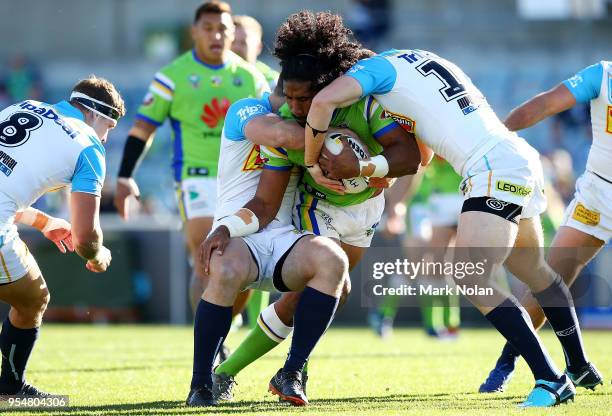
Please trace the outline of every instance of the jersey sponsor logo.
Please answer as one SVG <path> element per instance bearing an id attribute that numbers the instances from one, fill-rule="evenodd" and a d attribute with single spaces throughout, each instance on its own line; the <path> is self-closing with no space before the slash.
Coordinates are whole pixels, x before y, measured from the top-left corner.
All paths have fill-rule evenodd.
<path id="1" fill-rule="evenodd" d="M 324 225 L 325 225 L 327 230 L 331 231 L 335 231 L 335 227 L 333 225 L 333 219 L 330 215 L 323 211 L 318 210 L 320 211 L 317 212 L 323 221 Z"/>
<path id="2" fill-rule="evenodd" d="M 191 167 L 187 168 L 187 175 L 190 176 L 208 176 L 209 174 L 209 169 L 205 167 Z"/>
<path id="3" fill-rule="evenodd" d="M 568 79 L 568 83 L 569 82 L 571 87 L 574 88 L 578 87 L 583 81 L 583 80 L 582 76 L 578 75 L 576 75 Z"/>
<path id="4" fill-rule="evenodd" d="M 475 111 L 479 108 L 480 104 L 481 103 L 475 103 L 469 95 L 466 95 L 466 96 L 459 98 L 457 102 L 460 108 L 464 115 L 467 115 Z"/>
<path id="5" fill-rule="evenodd" d="M 365 233 L 366 237 L 368 237 L 372 236 L 375 232 L 375 231 L 379 224 L 379 222 L 378 222 L 374 224 L 368 229 L 367 229 Z"/>
<path id="6" fill-rule="evenodd" d="M 246 159 L 242 169 L 242 171 L 251 171 L 263 169 L 264 164 L 267 162 L 267 159 L 262 157 L 260 151 L 260 145 L 253 145 L 249 154 Z"/>
<path id="7" fill-rule="evenodd" d="M 405 130 L 410 133 L 415 133 L 416 126 L 416 122 L 410 118 L 400 114 L 394 113 L 387 110 L 383 111 L 385 119 L 390 117 L 396 122 Z"/>
<path id="8" fill-rule="evenodd" d="M 606 132 L 612 134 L 612 106 L 608 106 L 607 111 L 607 125 Z"/>
<path id="9" fill-rule="evenodd" d="M 518 185 L 508 182 L 500 180 L 496 181 L 496 188 L 503 192 L 508 192 L 515 195 L 520 196 L 528 196 L 532 194 L 533 189 L 525 186 Z"/>
<path id="10" fill-rule="evenodd" d="M 355 73 L 361 70 L 365 69 L 365 66 L 364 66 L 360 64 L 356 64 L 347 72 L 350 73 Z"/>
<path id="11" fill-rule="evenodd" d="M 203 106 L 203 113 L 200 118 L 210 129 L 217 127 L 220 121 L 224 119 L 227 112 L 231 104 L 229 99 L 223 97 L 220 102 L 218 98 L 214 98 L 210 103 Z"/>
<path id="12" fill-rule="evenodd" d="M 498 211 L 502 211 L 508 204 L 509 203 L 493 198 L 488 198 L 485 202 L 487 206 L 493 210 Z"/>
<path id="13" fill-rule="evenodd" d="M 0 172 L 4 173 L 7 177 L 11 175 L 12 172 L 17 164 L 17 162 L 9 156 L 9 155 L 2 151 L 0 151 Z"/>
<path id="14" fill-rule="evenodd" d="M 575 220 L 589 226 L 595 226 L 599 224 L 600 220 L 600 213 L 596 211 L 588 209 L 580 203 L 578 203 L 575 208 L 572 217 Z"/>
<path id="15" fill-rule="evenodd" d="M 54 121 L 57 125 L 61 127 L 66 134 L 73 139 L 78 136 L 79 132 L 67 124 L 52 108 L 44 107 L 40 107 L 30 103 L 29 101 L 25 101 L 18 106 L 27 111 L 30 111 L 41 116 L 46 119 Z"/>
<path id="16" fill-rule="evenodd" d="M 314 188 L 309 184 L 304 184 L 304 189 L 310 194 L 317 198 L 317 199 L 326 200 L 326 194 Z"/>
<path id="17" fill-rule="evenodd" d="M 211 83 L 213 87 L 219 87 L 221 86 L 223 81 L 221 77 L 217 76 L 212 76 L 211 79 Z"/>
<path id="18" fill-rule="evenodd" d="M 233 78 L 233 85 L 237 87 L 241 87 L 243 85 L 243 81 L 241 77 L 237 76 Z"/>
<path id="19" fill-rule="evenodd" d="M 6 147 L 15 147 L 23 145 L 29 139 L 31 132 L 39 128 L 43 123 L 42 119 L 38 115 L 26 112 L 17 112 L 12 114 L 0 124 L 0 145 Z"/>
<path id="20" fill-rule="evenodd" d="M 242 107 L 237 113 L 239 117 L 241 122 L 245 122 L 248 118 L 254 114 L 259 113 L 266 113 L 268 112 L 266 108 L 262 105 L 261 104 L 257 104 L 257 105 Z"/>

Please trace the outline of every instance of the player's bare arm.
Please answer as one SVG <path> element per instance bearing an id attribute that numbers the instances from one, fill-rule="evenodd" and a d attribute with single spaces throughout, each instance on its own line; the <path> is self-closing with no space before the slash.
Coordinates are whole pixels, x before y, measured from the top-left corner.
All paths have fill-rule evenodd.
<path id="1" fill-rule="evenodd" d="M 518 131 L 532 126 L 544 119 L 555 114 L 562 112 L 572 107 L 576 104 L 576 98 L 562 82 L 552 89 L 548 91 L 541 93 L 511 111 L 503 123 L 512 131 Z"/>
<path id="2" fill-rule="evenodd" d="M 244 236 L 258 231 L 264 228 L 273 220 L 281 206 L 284 194 L 291 176 L 291 171 L 276 171 L 263 169 L 255 196 L 242 208 L 232 215 L 219 220 L 220 225 L 211 233 L 201 245 L 200 254 L 205 274 L 209 274 L 210 259 L 215 249 L 220 256 L 232 237 Z"/>
<path id="3" fill-rule="evenodd" d="M 359 100 L 361 96 L 362 90 L 358 82 L 352 78 L 345 76 L 341 76 L 330 84 L 317 93 L 312 102 L 307 119 L 307 125 L 305 133 L 305 164 L 313 178 L 318 183 L 329 187 L 335 184 L 325 177 L 318 163 L 318 161 L 325 138 L 325 134 L 328 129 L 334 110 L 339 107 L 344 107 L 352 104 Z"/>
<path id="4" fill-rule="evenodd" d="M 296 122 L 292 120 L 284 120 L 276 114 L 267 114 L 252 119 L 245 127 L 245 136 L 252 142 L 256 144 L 272 147 L 280 147 L 298 150 L 304 149 L 304 129 Z"/>
<path id="5" fill-rule="evenodd" d="M 154 125 L 142 119 L 137 119 L 130 130 L 126 142 L 122 159 L 119 176 L 117 180 L 114 202 L 119 214 L 123 219 L 127 220 L 129 211 L 128 198 L 132 196 L 138 199 L 140 195 L 139 189 L 132 175 L 143 155 L 147 147 L 151 144 L 157 127 Z"/>
<path id="6" fill-rule="evenodd" d="M 29 207 L 16 213 L 15 221 L 22 224 L 28 225 L 40 231 L 45 237 L 53 242 L 63 254 L 68 251 L 73 252 L 74 248 L 72 240 L 71 228 L 71 224 L 67 221 L 63 219 L 54 217 L 32 207 Z"/>
<path id="7" fill-rule="evenodd" d="M 100 198 L 92 194 L 80 192 L 71 192 L 70 205 L 72 229 L 72 236 L 75 250 L 79 256 L 87 260 L 86 266 L 90 271 L 97 272 L 105 272 L 109 265 L 111 260 L 110 251 L 102 245 L 103 241 L 102 232 L 99 219 L 99 214 Z"/>

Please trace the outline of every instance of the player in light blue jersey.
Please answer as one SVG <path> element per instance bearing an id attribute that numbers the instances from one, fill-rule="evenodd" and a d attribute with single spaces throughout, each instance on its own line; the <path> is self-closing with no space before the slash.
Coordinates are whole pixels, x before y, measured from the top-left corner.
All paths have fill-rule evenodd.
<path id="1" fill-rule="evenodd" d="M 114 86 L 106 80 L 92 76 L 78 82 L 73 89 L 69 101 L 62 101 L 54 105 L 31 100 L 15 104 L 0 111 L 0 301 L 10 304 L 11 308 L 0 333 L 0 349 L 2 356 L 0 379 L 0 396 L 33 397 L 45 397 L 49 395 L 26 383 L 25 372 L 28 359 L 38 336 L 43 314 L 49 301 L 49 291 L 37 263 L 25 244 L 19 237 L 16 224 L 23 223 L 35 227 L 58 246 L 61 252 L 74 251 L 86 260 L 86 268 L 93 272 L 105 272 L 111 261 L 110 251 L 102 245 L 102 233 L 99 223 L 100 196 L 105 174 L 104 146 L 109 130 L 115 127 L 119 118 L 125 114 L 124 103 Z M 45 214 L 30 207 L 44 193 L 71 185 L 70 209 L 71 223 Z"/>
<path id="2" fill-rule="evenodd" d="M 586 68 L 549 90 L 537 95 L 512 111 L 504 123 L 513 131 L 525 129 L 546 118 L 569 109 L 578 103 L 590 103 L 593 143 L 590 150 L 585 173 L 577 180 L 575 196 L 565 211 L 564 218 L 549 250 L 547 261 L 560 275 L 568 286 L 572 285 L 582 269 L 592 260 L 612 236 L 612 61 L 601 61 Z M 504 390 L 514 371 L 515 364 L 520 354 L 507 342 L 496 365 L 480 388 L 480 392 L 498 392 Z M 602 377 L 591 363 L 584 361 L 567 369 L 567 374 L 577 386 L 592 389 L 602 382 Z M 541 327 L 546 321 L 546 316 L 534 298 L 528 293 L 521 301 L 527 310 L 536 329 Z"/>
<path id="3" fill-rule="evenodd" d="M 458 223 L 455 259 L 476 263 L 486 258 L 489 269 L 484 276 L 457 279 L 458 286 L 464 289 L 468 298 L 491 323 L 525 358 L 535 378 L 535 387 L 521 407 L 552 406 L 574 399 L 575 389 L 570 378 L 556 369 L 516 299 L 498 289 L 491 280 L 492 271 L 504 266 L 528 285 L 555 331 L 566 355 L 568 367 L 572 368 L 586 361 L 572 299 L 562 278 L 546 263 L 543 253 L 543 234 L 539 216 L 546 208 L 543 172 L 538 152 L 504 125 L 498 118 L 480 91 L 457 65 L 431 52 L 414 49 L 388 51 L 359 61 L 345 75 L 338 78 L 314 97 L 307 120 L 305 151 L 305 161 L 312 176 L 321 184 L 328 183 L 318 163 L 322 146 L 334 109 L 352 104 L 364 96 L 371 95 L 383 106 L 389 115 L 412 130 L 416 137 L 450 163 L 463 178 L 464 202 Z M 372 168 L 384 175 L 388 165 L 386 160 L 377 156 L 360 164 L 361 169 Z"/>

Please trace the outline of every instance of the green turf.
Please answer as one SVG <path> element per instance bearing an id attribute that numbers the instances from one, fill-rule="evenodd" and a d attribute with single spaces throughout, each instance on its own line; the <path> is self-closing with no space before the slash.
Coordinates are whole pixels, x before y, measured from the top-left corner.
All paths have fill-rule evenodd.
<path id="1" fill-rule="evenodd" d="M 283 361 L 288 346 L 282 346 L 240 374 L 238 379 L 237 400 L 206 411 L 183 407 L 190 380 L 192 351 L 192 329 L 187 327 L 149 326 L 66 326 L 48 325 L 43 328 L 39 342 L 31 360 L 29 381 L 46 390 L 70 396 L 71 409 L 46 411 L 54 415 L 94 415 L 247 414 L 285 415 L 289 414 L 328 415 L 347 413 L 354 415 L 439 415 L 494 415 L 521 414 L 612 415 L 612 387 L 608 378 L 606 385 L 594 392 L 580 390 L 575 402 L 552 409 L 521 411 L 514 406 L 530 392 L 533 382 L 525 364 L 521 363 L 508 393 L 482 396 L 474 392 L 487 374 L 502 344 L 500 337 L 491 330 L 464 330 L 456 342 L 440 342 L 427 338 L 418 330 L 397 330 L 390 341 L 381 341 L 365 329 L 331 329 L 318 347 L 310 365 L 309 397 L 312 404 L 306 408 L 292 408 L 279 403 L 267 391 L 268 381 Z M 588 331 L 584 335 L 591 358 L 605 375 L 612 376 L 612 333 Z M 551 331 L 544 331 L 543 337 L 558 364 L 562 366 L 562 354 Z M 246 333 L 242 331 L 230 335 L 229 345 L 236 345 Z M 29 414 L 33 411 L 20 410 L 9 414 Z"/>

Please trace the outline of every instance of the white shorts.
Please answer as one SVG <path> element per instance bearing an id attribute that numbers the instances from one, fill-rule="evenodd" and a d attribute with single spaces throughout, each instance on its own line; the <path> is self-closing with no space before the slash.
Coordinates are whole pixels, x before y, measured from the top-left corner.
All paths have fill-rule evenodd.
<path id="1" fill-rule="evenodd" d="M 384 209 L 384 192 L 357 205 L 345 206 L 338 206 L 332 205 L 323 200 L 318 199 L 305 192 L 297 191 L 296 196 L 296 205 L 293 211 L 293 223 L 302 230 L 310 231 L 314 234 L 336 239 L 346 244 L 361 247 L 370 247 L 375 230 L 381 219 Z"/>
<path id="2" fill-rule="evenodd" d="M 282 292 L 284 285 L 281 279 L 280 270 L 276 271 L 277 266 L 285 254 L 296 244 L 298 240 L 307 235 L 311 235 L 311 233 L 298 231 L 293 225 L 282 225 L 275 220 L 265 228 L 257 233 L 241 237 L 248 247 L 259 269 L 257 280 L 247 286 L 247 289 L 254 289 L 272 292 Z"/>
<path id="3" fill-rule="evenodd" d="M 445 193 L 447 194 L 433 194 L 429 197 L 428 204 L 429 209 L 428 212 L 432 227 L 446 227 L 457 226 L 464 199 L 461 194 Z"/>
<path id="4" fill-rule="evenodd" d="M 36 262 L 26 245 L 19 237 L 13 238 L 6 241 L 0 236 L 0 284 L 5 284 L 14 282 L 25 276 L 29 272 L 32 267 L 36 266 Z"/>
<path id="5" fill-rule="evenodd" d="M 175 184 L 180 215 L 183 221 L 189 220 L 194 218 L 209 217 L 214 217 L 217 195 L 217 182 L 216 178 L 189 178 Z"/>
<path id="6" fill-rule="evenodd" d="M 566 209 L 561 225 L 570 227 L 595 237 L 607 243 L 612 236 L 612 184 L 587 171 L 577 179 L 574 197 Z"/>
<path id="7" fill-rule="evenodd" d="M 519 218 L 531 218 L 539 215 L 546 210 L 547 202 L 544 192 L 544 176 L 539 153 L 523 139 L 517 136 L 504 140 L 496 145 L 481 158 L 469 166 L 460 187 L 464 194 L 464 199 L 483 197 L 490 197 L 504 202 L 511 203 L 524 207 Z"/>

